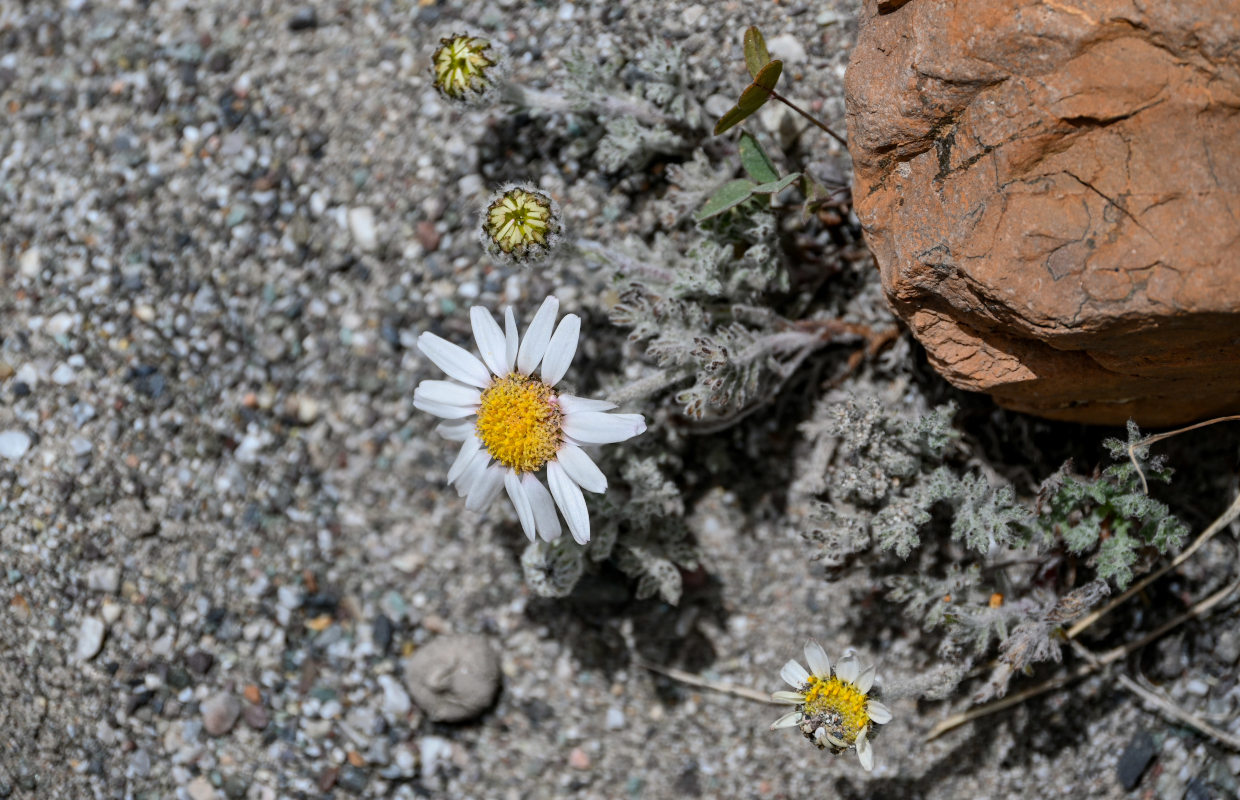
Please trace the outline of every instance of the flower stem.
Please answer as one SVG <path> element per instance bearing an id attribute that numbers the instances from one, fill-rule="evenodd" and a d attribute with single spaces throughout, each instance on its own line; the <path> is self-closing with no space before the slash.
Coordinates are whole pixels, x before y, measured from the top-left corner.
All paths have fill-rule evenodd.
<path id="1" fill-rule="evenodd" d="M 642 399 L 659 391 L 689 376 L 691 372 L 689 368 L 683 367 L 679 369 L 662 369 L 645 377 L 627 384 L 612 392 L 608 399 L 618 405 L 635 400 Z"/>
<path id="2" fill-rule="evenodd" d="M 842 145 L 847 146 L 847 141 L 819 120 L 788 99 L 773 90 L 768 90 L 771 97 L 783 103 L 829 135 Z"/>

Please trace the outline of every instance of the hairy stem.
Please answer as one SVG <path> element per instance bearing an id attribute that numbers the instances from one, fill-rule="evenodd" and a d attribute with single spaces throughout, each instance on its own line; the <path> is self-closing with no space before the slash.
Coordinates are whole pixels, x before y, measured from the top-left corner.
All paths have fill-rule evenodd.
<path id="1" fill-rule="evenodd" d="M 619 405 L 636 400 L 643 399 L 670 386 L 691 375 L 692 371 L 688 366 L 676 369 L 663 369 L 625 385 L 610 394 L 609 400 Z"/>

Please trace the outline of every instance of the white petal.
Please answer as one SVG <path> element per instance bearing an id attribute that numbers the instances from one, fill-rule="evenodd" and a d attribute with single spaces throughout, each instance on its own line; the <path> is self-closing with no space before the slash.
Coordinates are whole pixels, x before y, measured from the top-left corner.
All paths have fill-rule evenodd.
<path id="1" fill-rule="evenodd" d="M 477 406 L 466 406 L 450 405 L 428 401 L 415 397 L 413 404 L 415 408 L 438 417 L 446 419 L 458 419 L 476 414 Z"/>
<path id="2" fill-rule="evenodd" d="M 879 724 L 886 724 L 891 720 L 892 716 L 891 711 L 883 703 L 872 699 L 867 701 L 867 714 L 872 722 Z"/>
<path id="3" fill-rule="evenodd" d="M 617 407 L 615 403 L 604 400 L 582 398 L 566 394 L 558 394 L 558 402 L 562 411 L 566 415 L 586 411 L 607 411 Z"/>
<path id="4" fill-rule="evenodd" d="M 415 388 L 414 399 L 445 405 L 478 407 L 481 402 L 481 393 L 478 389 L 451 381 L 435 380 L 424 380 Z"/>
<path id="5" fill-rule="evenodd" d="M 503 481 L 506 490 L 513 504 L 522 527 L 528 539 L 533 542 L 536 536 L 536 529 L 533 511 L 529 497 L 517 474 L 511 470 L 507 470 L 504 475 Z"/>
<path id="6" fill-rule="evenodd" d="M 561 527 L 552 497 L 540 481 L 533 474 L 527 473 L 522 477 L 522 484 L 530 501 L 538 535 L 546 541 L 553 541 L 561 535 Z"/>
<path id="7" fill-rule="evenodd" d="M 856 682 L 856 688 L 862 693 L 868 693 L 874 682 L 876 671 L 876 667 L 873 664 L 862 671 Z"/>
<path id="8" fill-rule="evenodd" d="M 872 771 L 873 765 L 873 752 L 869 742 L 866 736 L 867 731 L 863 730 L 858 736 L 855 743 L 857 754 L 862 767 L 867 771 Z"/>
<path id="9" fill-rule="evenodd" d="M 597 412 L 582 412 L 565 415 L 562 422 L 562 429 L 567 435 L 580 442 L 588 444 L 601 444 L 621 442 L 640 434 L 647 429 L 643 417 L 638 414 L 620 414 Z"/>
<path id="10" fill-rule="evenodd" d="M 542 359 L 551 336 L 558 310 L 558 300 L 553 296 L 549 296 L 539 308 L 521 340 L 517 357 L 517 368 L 520 373 L 530 376 Z"/>
<path id="11" fill-rule="evenodd" d="M 473 491 L 477 483 L 484 475 L 490 460 L 489 454 L 480 449 L 469 461 L 456 481 L 455 485 L 458 495 L 467 497 L 466 508 L 473 508 L 469 505 L 468 498 Z"/>
<path id="12" fill-rule="evenodd" d="M 859 662 L 853 653 L 849 652 L 836 664 L 836 675 L 842 680 L 846 682 L 855 684 L 860 672 Z"/>
<path id="13" fill-rule="evenodd" d="M 470 487 L 466 499 L 466 509 L 473 511 L 481 511 L 493 502 L 503 484 L 503 477 L 509 471 L 498 464 L 493 464 L 485 468 L 481 475 Z"/>
<path id="14" fill-rule="evenodd" d="M 435 430 L 440 436 L 451 441 L 457 441 L 462 442 L 474 435 L 476 424 L 474 420 L 460 420 L 462 421 L 440 423 Z"/>
<path id="15" fill-rule="evenodd" d="M 804 702 L 805 694 L 801 692 L 778 691 L 771 694 L 771 702 L 781 704 L 800 704 Z"/>
<path id="16" fill-rule="evenodd" d="M 782 716 L 770 725 L 770 730 L 774 730 L 782 728 L 796 726 L 800 721 L 802 714 L 798 711 L 793 711 Z"/>
<path id="17" fill-rule="evenodd" d="M 781 678 L 792 687 L 799 690 L 804 689 L 810 675 L 796 660 L 789 660 L 782 668 L 780 674 Z"/>
<path id="18" fill-rule="evenodd" d="M 835 736 L 824 728 L 818 728 L 815 732 L 816 739 L 825 739 L 835 748 L 845 749 L 847 745 L 843 740 Z"/>
<path id="19" fill-rule="evenodd" d="M 506 367 L 506 341 L 503 333 L 489 311 L 481 306 L 473 306 L 470 310 L 471 325 L 482 361 L 495 376 L 504 376 L 508 374 Z"/>
<path id="20" fill-rule="evenodd" d="M 602 493 L 606 491 L 607 485 L 607 480 L 605 476 L 589 456 L 579 447 L 573 444 L 564 444 L 557 453 L 556 459 L 570 478 L 585 490 L 595 493 Z"/>
<path id="21" fill-rule="evenodd" d="M 505 363 L 508 374 L 514 370 L 518 349 L 519 339 L 516 319 L 511 307 L 507 307 L 505 311 Z"/>
<path id="22" fill-rule="evenodd" d="M 552 387 L 563 378 L 574 357 L 579 337 L 581 320 L 576 314 L 568 314 L 561 320 L 549 342 L 542 360 L 541 375 L 544 383 Z"/>
<path id="23" fill-rule="evenodd" d="M 418 338 L 417 343 L 418 349 L 451 378 L 479 388 L 485 388 L 490 385 L 492 379 L 484 364 L 466 350 L 430 332 L 423 332 Z"/>
<path id="24" fill-rule="evenodd" d="M 449 484 L 453 484 L 465 471 L 474 457 L 478 455 L 481 449 L 481 443 L 476 436 L 470 436 L 462 445 L 448 473 L 447 479 Z"/>
<path id="25" fill-rule="evenodd" d="M 584 545 L 590 541 L 590 521 L 587 507 L 580 489 L 566 473 L 559 463 L 552 461 L 547 464 L 548 483 L 555 501 L 568 524 L 571 533 L 576 543 Z"/>
<path id="26" fill-rule="evenodd" d="M 808 662 L 810 671 L 816 676 L 825 679 L 829 679 L 831 675 L 831 667 L 829 658 L 824 650 L 818 642 L 811 640 L 806 643 L 804 650 L 804 654 Z"/>

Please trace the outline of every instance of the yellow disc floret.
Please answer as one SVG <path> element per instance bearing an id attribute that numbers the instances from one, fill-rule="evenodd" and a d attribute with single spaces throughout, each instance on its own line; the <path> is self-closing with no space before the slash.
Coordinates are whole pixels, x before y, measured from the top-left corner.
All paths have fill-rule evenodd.
<path id="1" fill-rule="evenodd" d="M 491 456 L 501 464 L 519 473 L 534 472 L 555 456 L 560 443 L 561 415 L 552 389 L 542 382 L 520 374 L 513 373 L 497 380 L 482 393 L 480 407 L 477 413 L 476 435 Z"/>
<path id="2" fill-rule="evenodd" d="M 491 82 L 486 71 L 496 65 L 491 43 L 485 39 L 461 34 L 440 39 L 441 46 L 432 55 L 436 87 L 446 95 L 458 100 L 470 95 L 482 95 L 490 88 Z"/>
<path id="3" fill-rule="evenodd" d="M 861 731 L 867 727 L 870 721 L 866 710 L 867 696 L 850 683 L 835 677 L 825 679 L 810 675 L 805 693 L 803 713 L 827 729 L 832 736 L 846 745 L 852 745 Z"/>
<path id="4" fill-rule="evenodd" d="M 521 188 L 513 188 L 496 199 L 488 208 L 486 213 L 487 235 L 504 253 L 512 253 L 516 248 L 546 246 L 552 226 L 552 208 L 549 199 Z"/>

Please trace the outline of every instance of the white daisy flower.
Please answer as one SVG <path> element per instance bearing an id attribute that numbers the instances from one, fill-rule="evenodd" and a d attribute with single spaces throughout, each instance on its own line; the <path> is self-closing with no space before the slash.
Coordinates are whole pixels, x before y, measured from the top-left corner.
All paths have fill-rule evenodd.
<path id="1" fill-rule="evenodd" d="M 462 348 L 426 331 L 419 336 L 417 348 L 453 380 L 425 380 L 415 388 L 414 407 L 450 421 L 436 428 L 443 437 L 463 443 L 447 477 L 466 500 L 466 509 L 481 511 L 505 488 L 528 539 L 555 540 L 562 531 L 555 507 L 561 512 L 575 541 L 582 545 L 590 540 L 590 522 L 582 490 L 604 493 L 608 480 L 581 446 L 621 442 L 646 431 L 642 415 L 608 413 L 616 404 L 559 393 L 554 388 L 566 372 L 577 347 L 581 318 L 569 313 L 555 326 L 559 300 L 548 296 L 519 341 L 514 311 L 507 307 L 503 332 L 485 307 L 471 307 L 471 322 L 481 360 Z M 534 474 L 545 467 L 549 490 Z"/>
<path id="2" fill-rule="evenodd" d="M 804 653 L 810 667 L 808 671 L 795 660 L 788 661 L 781 670 L 781 677 L 796 691 L 783 691 L 772 693 L 772 702 L 794 705 L 798 708 L 774 721 L 771 729 L 797 726 L 808 739 L 821 749 L 830 749 L 836 754 L 855 748 L 862 767 L 869 772 L 873 766 L 873 750 L 870 742 L 871 724 L 886 724 L 892 717 L 890 710 L 876 699 L 867 696 L 872 689 L 876 670 L 872 665 L 863 670 L 851 649 L 832 669 L 830 660 L 821 646 L 812 640 L 805 644 Z"/>

